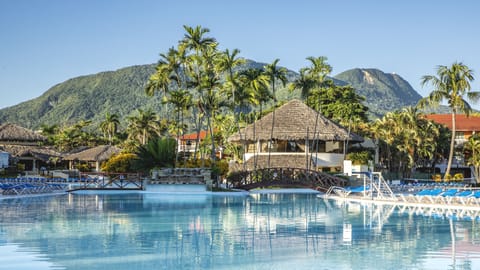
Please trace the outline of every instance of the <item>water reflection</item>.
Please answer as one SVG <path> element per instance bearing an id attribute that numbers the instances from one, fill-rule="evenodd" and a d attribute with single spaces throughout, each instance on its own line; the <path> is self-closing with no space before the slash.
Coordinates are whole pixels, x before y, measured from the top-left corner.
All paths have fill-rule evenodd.
<path id="1" fill-rule="evenodd" d="M 0 248 L 17 243 L 27 250 L 40 254 L 55 266 L 70 269 L 258 269 L 284 269 L 290 267 L 296 269 L 351 269 L 446 269 L 471 269 L 480 268 L 480 231 L 476 219 L 460 218 L 460 214 L 445 213 L 441 214 L 436 210 L 355 204 L 339 204 L 333 201 L 325 201 L 313 195 L 303 194 L 257 194 L 246 197 L 234 196 L 129 194 L 125 195 L 73 195 L 0 201 Z"/>

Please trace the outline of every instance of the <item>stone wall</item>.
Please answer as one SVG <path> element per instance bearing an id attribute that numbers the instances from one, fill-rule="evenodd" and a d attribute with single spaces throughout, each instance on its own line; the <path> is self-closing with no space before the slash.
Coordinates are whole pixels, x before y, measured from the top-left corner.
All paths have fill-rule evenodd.
<path id="1" fill-rule="evenodd" d="M 150 184 L 204 184 L 211 188 L 212 183 L 211 174 L 211 170 L 204 168 L 166 168 L 152 171 L 151 179 L 150 180 Z"/>

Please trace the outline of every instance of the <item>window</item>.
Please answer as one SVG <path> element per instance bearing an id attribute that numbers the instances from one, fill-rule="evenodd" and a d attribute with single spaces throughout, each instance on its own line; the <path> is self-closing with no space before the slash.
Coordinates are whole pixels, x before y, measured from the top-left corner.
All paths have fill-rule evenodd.
<path id="1" fill-rule="evenodd" d="M 465 140 L 465 136 L 464 132 L 459 132 L 458 130 L 455 134 L 455 139 L 458 140 Z"/>

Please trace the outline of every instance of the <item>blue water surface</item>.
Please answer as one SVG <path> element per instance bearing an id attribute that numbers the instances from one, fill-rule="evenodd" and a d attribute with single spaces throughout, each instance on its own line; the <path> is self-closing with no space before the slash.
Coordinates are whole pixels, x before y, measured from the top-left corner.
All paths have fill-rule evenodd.
<path id="1" fill-rule="evenodd" d="M 322 269 L 480 269 L 480 232 L 479 221 L 466 218 L 452 218 L 443 214 L 427 213 L 419 209 L 401 209 L 390 206 L 378 206 L 355 204 L 341 204 L 319 198 L 314 194 L 279 193 L 275 194 L 255 194 L 240 196 L 201 194 L 178 194 L 130 193 L 126 194 L 74 194 L 0 200 L 0 269 L 16 270 L 21 269 L 112 269 L 116 270 L 135 269 Z"/>

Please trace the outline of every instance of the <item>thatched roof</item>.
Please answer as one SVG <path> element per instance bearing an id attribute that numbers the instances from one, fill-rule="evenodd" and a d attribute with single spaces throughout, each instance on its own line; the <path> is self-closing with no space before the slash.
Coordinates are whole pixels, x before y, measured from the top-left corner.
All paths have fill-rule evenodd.
<path id="1" fill-rule="evenodd" d="M 9 123 L 5 123 L 5 124 L 0 125 L 0 141 L 18 141 L 39 142 L 44 141 L 47 139 L 45 137 L 41 135 L 36 133 L 33 131 L 17 125 Z"/>
<path id="2" fill-rule="evenodd" d="M 114 146 L 108 145 L 100 145 L 102 146 L 98 146 L 91 148 L 75 153 L 68 155 L 64 157 L 64 160 L 70 160 L 91 161 L 103 161 L 107 160 L 112 156 L 119 153 L 121 150 L 118 148 Z"/>
<path id="3" fill-rule="evenodd" d="M 37 159 L 47 162 L 50 158 L 55 157 L 61 157 L 60 153 L 49 147 L 39 146 L 34 146 L 14 145 L 4 145 L 0 148 L 7 152 L 14 157 L 21 157 L 32 156 Z"/>
<path id="4" fill-rule="evenodd" d="M 352 142 L 362 142 L 363 138 L 353 133 L 348 134 L 348 130 L 331 120 L 319 114 L 317 119 L 317 112 L 309 107 L 301 101 L 294 99 L 275 110 L 275 122 L 272 139 L 283 140 L 294 140 L 317 139 L 325 141 L 343 141 L 348 140 Z M 241 138 L 250 141 L 261 140 L 263 141 L 271 139 L 271 134 L 273 115 L 273 111 L 254 123 L 247 126 L 241 131 Z M 229 137 L 229 141 L 237 142 L 241 140 L 239 132 Z M 316 135 L 314 133 L 316 125 Z M 316 119 L 318 124 L 315 125 Z"/>

